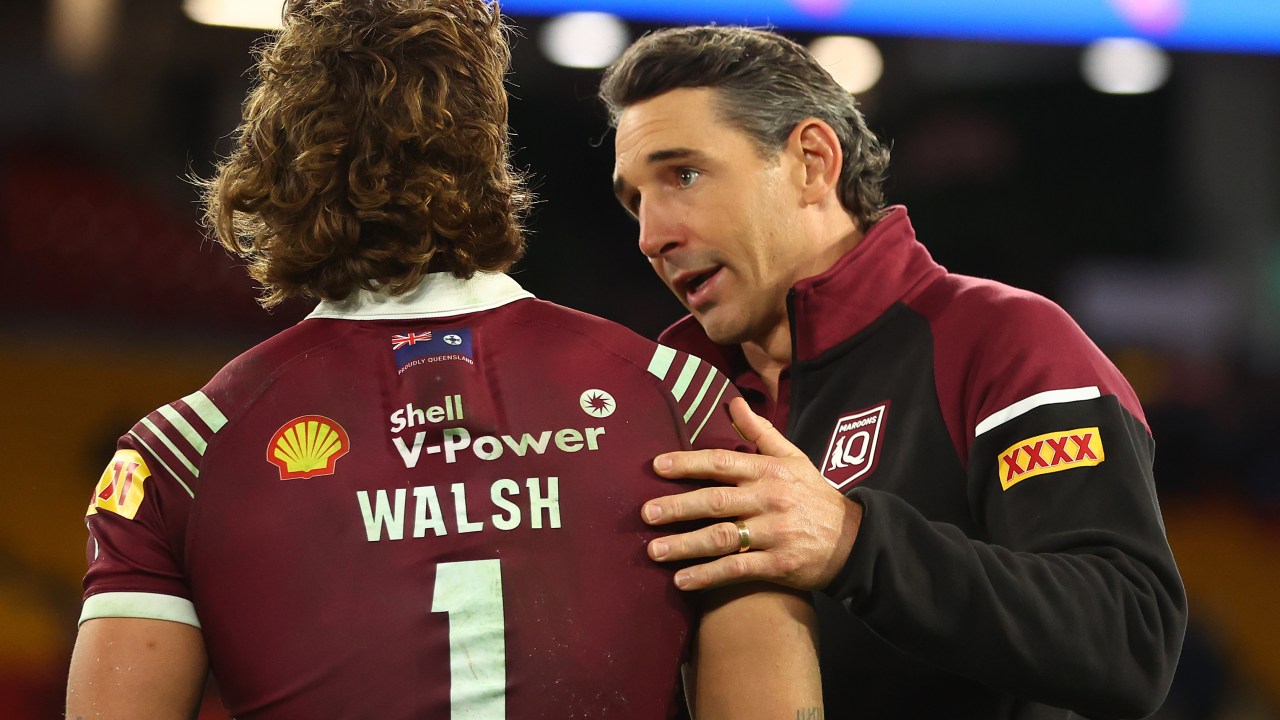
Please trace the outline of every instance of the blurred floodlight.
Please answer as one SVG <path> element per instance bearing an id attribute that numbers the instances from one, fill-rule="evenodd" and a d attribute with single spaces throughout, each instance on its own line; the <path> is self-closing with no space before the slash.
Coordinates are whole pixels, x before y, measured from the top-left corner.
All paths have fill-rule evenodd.
<path id="1" fill-rule="evenodd" d="M 1151 92 L 1159 88 L 1167 81 L 1171 68 L 1170 56 L 1152 43 L 1137 38 L 1109 38 L 1096 41 L 1084 49 L 1081 62 L 1083 75 L 1089 86 L 1100 92 L 1112 94 L 1138 94 Z"/>
<path id="2" fill-rule="evenodd" d="M 544 54 L 553 62 L 562 66 L 577 68 L 601 68 L 607 66 L 620 55 L 630 41 L 627 25 L 618 16 L 601 12 L 575 12 L 561 15 L 549 20 L 541 29 L 539 44 Z"/>
<path id="3" fill-rule="evenodd" d="M 280 29 L 282 22 L 283 0 L 184 0 L 183 10 L 189 18 L 201 24 L 244 28 L 273 30 Z"/>
<path id="4" fill-rule="evenodd" d="M 118 0 L 53 0 L 50 5 L 51 31 L 51 46 L 56 57 L 67 69 L 78 72 L 90 72 L 99 69 L 104 62 L 117 27 L 117 21 L 120 9 Z"/>
<path id="5" fill-rule="evenodd" d="M 867 91 L 876 85 L 883 73 L 883 57 L 876 45 L 869 40 L 860 37 L 848 36 L 823 36 L 815 39 L 808 48 L 817 60 L 833 77 L 839 84 L 851 93 L 857 94 Z"/>

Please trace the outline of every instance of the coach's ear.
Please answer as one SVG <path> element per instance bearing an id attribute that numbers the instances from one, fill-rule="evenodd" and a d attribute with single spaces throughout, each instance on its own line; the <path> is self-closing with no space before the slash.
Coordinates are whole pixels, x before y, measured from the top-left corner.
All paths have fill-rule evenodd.
<path id="1" fill-rule="evenodd" d="M 831 126 L 818 118 L 809 117 L 797 124 L 788 138 L 787 150 L 800 160 L 804 170 L 802 198 L 807 204 L 817 203 L 831 197 L 838 197 L 838 189 L 843 160 L 843 152 L 837 135 Z"/>

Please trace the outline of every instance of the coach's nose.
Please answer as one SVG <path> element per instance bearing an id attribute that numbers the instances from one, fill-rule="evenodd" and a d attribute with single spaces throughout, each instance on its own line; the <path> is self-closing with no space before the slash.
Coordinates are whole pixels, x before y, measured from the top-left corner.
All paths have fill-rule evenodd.
<path id="1" fill-rule="evenodd" d="M 659 202 L 642 198 L 638 209 L 639 233 L 639 247 L 642 253 L 651 260 L 657 260 L 680 245 L 682 236 L 681 225 L 673 216 L 669 209 L 663 208 Z"/>

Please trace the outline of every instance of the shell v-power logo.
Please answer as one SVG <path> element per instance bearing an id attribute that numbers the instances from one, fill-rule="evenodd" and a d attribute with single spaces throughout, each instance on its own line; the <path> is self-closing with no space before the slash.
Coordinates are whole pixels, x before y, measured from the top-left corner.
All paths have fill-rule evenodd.
<path id="1" fill-rule="evenodd" d="M 338 422 L 320 415 L 306 415 L 287 422 L 274 434 L 267 447 L 267 460 L 279 468 L 281 480 L 309 478 L 334 474 L 337 461 L 350 450 L 350 442 L 348 434 Z"/>

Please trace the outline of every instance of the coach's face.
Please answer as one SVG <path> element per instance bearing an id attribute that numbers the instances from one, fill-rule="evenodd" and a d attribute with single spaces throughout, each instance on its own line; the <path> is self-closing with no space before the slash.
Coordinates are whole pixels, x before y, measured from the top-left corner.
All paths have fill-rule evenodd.
<path id="1" fill-rule="evenodd" d="M 786 295 L 805 265 L 806 239 L 797 215 L 802 207 L 798 188 L 804 177 L 803 163 L 785 149 L 765 159 L 748 135 L 721 119 L 714 105 L 716 89 L 677 89 L 628 107 L 620 117 L 616 137 L 615 191 L 621 203 L 639 222 L 639 247 L 662 279 L 702 325 L 713 341 L 723 344 L 764 343 L 773 333 L 787 333 Z"/>

